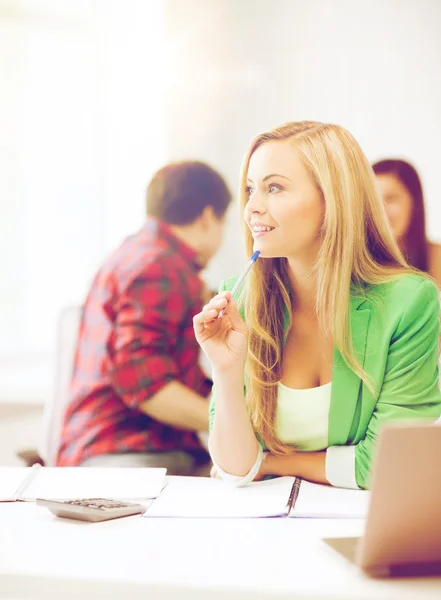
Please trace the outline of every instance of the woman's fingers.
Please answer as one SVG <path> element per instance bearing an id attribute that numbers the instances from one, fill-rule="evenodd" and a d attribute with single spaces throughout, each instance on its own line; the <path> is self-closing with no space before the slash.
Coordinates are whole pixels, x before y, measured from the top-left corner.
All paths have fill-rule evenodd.
<path id="1" fill-rule="evenodd" d="M 208 309 L 217 309 L 221 310 L 226 307 L 230 298 L 230 293 L 228 292 L 224 292 L 223 294 L 219 294 L 210 300 L 211 301 L 204 306 L 203 305 L 203 310 Z"/>
<path id="2" fill-rule="evenodd" d="M 206 308 L 193 317 L 193 323 L 196 334 L 201 333 L 208 327 L 213 324 L 216 324 L 218 320 L 218 316 L 221 309 L 214 309 Z"/>
<path id="3" fill-rule="evenodd" d="M 200 314 L 203 321 L 205 325 L 206 325 L 216 320 L 220 312 L 223 308 L 224 307 L 212 307 L 208 306 L 208 307 L 203 309 Z"/>
<path id="4" fill-rule="evenodd" d="M 210 302 L 203 307 L 202 311 L 193 318 L 194 327 L 196 334 L 200 334 L 208 327 L 216 322 L 221 311 L 226 309 L 231 296 L 230 292 L 224 292 L 214 297 Z"/>
<path id="5" fill-rule="evenodd" d="M 197 336 L 202 334 L 206 328 L 207 323 L 208 323 L 206 315 L 204 315 L 204 312 L 200 312 L 202 313 L 199 313 L 193 317 L 193 324 L 195 333 Z M 212 323 L 213 319 L 213 318 L 209 319 Z"/>
<path id="6" fill-rule="evenodd" d="M 226 313 L 230 319 L 232 327 L 239 331 L 243 331 L 246 327 L 244 322 L 237 308 L 237 302 L 233 300 L 229 302 L 225 311 L 225 315 Z"/>
<path id="7" fill-rule="evenodd" d="M 211 299 L 210 302 L 226 299 L 228 303 L 231 297 L 231 292 L 229 291 L 225 291 L 218 294 Z"/>

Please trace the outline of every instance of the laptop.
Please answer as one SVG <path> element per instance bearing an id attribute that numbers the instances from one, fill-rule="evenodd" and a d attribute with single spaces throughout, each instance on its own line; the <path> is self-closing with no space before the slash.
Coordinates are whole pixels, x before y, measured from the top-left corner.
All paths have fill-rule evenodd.
<path id="1" fill-rule="evenodd" d="M 362 538 L 336 538 L 323 540 L 328 544 L 373 577 L 441 575 L 441 426 L 432 424 L 406 425 L 401 424 L 386 427 L 381 431 L 373 470 L 370 501 L 364 534 Z"/>

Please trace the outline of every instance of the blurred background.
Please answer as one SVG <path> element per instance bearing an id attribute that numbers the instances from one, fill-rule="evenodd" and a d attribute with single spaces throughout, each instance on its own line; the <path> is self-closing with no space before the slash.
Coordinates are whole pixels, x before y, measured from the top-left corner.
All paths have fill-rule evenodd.
<path id="1" fill-rule="evenodd" d="M 111 249 L 143 223 L 145 187 L 152 173 L 165 162 L 177 159 L 205 160 L 222 173 L 236 192 L 240 163 L 251 138 L 260 131 L 287 121 L 308 119 L 340 123 L 355 135 L 371 162 L 390 155 L 412 161 L 422 177 L 426 201 L 428 237 L 441 242 L 441 188 L 439 158 L 441 134 L 441 0 L 433 0 L 151 0 L 0 0 L 0 303 L 0 464 L 20 464 L 15 452 L 22 447 L 38 447 L 41 441 L 43 406 L 53 391 L 56 330 L 59 313 L 64 307 L 82 303 L 95 272 Z M 231 209 L 223 248 L 204 275 L 214 289 L 221 278 L 238 273 L 244 261 L 236 206 Z"/>

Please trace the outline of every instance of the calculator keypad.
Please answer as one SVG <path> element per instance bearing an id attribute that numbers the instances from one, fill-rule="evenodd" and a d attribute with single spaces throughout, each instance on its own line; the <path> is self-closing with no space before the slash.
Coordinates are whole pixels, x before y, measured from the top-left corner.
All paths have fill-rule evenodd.
<path id="1" fill-rule="evenodd" d="M 99 498 L 92 498 L 90 499 L 79 499 L 66 501 L 63 503 L 71 505 L 103 510 L 107 509 L 122 508 L 134 505 L 131 503 L 126 503 L 114 500 L 105 499 Z"/>

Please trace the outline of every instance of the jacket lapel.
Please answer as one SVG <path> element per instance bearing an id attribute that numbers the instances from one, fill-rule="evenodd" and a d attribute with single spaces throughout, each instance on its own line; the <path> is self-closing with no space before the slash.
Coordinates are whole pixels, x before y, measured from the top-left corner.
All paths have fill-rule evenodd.
<path id="1" fill-rule="evenodd" d="M 329 427 L 328 442 L 329 446 L 336 445 L 343 445 L 347 443 L 357 405 L 361 383 L 361 379 L 347 366 L 338 350 L 334 348 L 334 358 L 332 380 L 332 387 L 329 418 Z M 355 354 L 363 368 L 365 358 L 370 316 L 370 308 L 362 305 L 365 300 L 352 299 L 350 307 L 351 313 L 352 337 Z"/>

